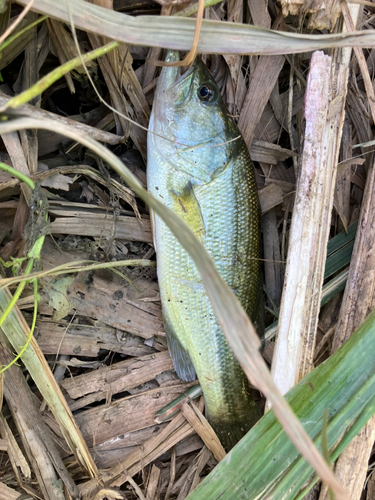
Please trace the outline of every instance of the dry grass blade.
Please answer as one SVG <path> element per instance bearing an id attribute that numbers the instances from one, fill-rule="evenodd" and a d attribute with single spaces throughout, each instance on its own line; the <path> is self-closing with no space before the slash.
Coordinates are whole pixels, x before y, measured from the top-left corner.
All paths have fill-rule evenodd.
<path id="1" fill-rule="evenodd" d="M 196 408 L 194 404 L 190 407 L 186 402 L 182 407 L 181 411 L 184 416 L 197 433 L 202 439 L 206 445 L 209 450 L 211 450 L 215 458 L 219 462 L 224 458 L 226 454 L 224 449 L 214 431 L 208 422 L 204 417 L 200 411 Z"/>
<path id="2" fill-rule="evenodd" d="M 362 75 L 368 99 L 368 103 L 372 117 L 375 124 L 375 94 L 363 51 L 361 48 L 355 47 L 354 50 L 357 59 Z M 348 31 L 355 31 L 355 24 L 348 6 L 346 2 L 341 2 L 341 6 L 342 12 Z M 356 13 L 358 17 L 358 8 Z"/>
<path id="3" fill-rule="evenodd" d="M 209 53 L 220 54 L 224 53 L 273 55 L 278 54 L 282 55 L 336 47 L 356 46 L 361 47 L 375 47 L 375 35 L 372 31 L 327 35 L 310 35 L 271 31 L 250 25 L 203 20 L 198 49 L 198 53 Z M 155 47 L 162 47 L 179 50 L 190 50 L 194 36 L 196 20 L 176 17 L 158 16 L 145 16 L 133 17 L 98 7 L 81 0 L 70 0 L 70 6 L 74 23 L 78 28 L 106 36 L 110 35 L 112 39 L 135 45 Z M 63 21 L 70 22 L 68 11 L 65 3 L 58 3 L 54 0 L 35 0 L 33 8 L 37 11 Z M 19 0 L 19 4 L 26 5 L 28 0 Z"/>
<path id="4" fill-rule="evenodd" d="M 259 351 L 260 342 L 254 327 L 240 304 L 225 282 L 218 273 L 211 259 L 202 245 L 187 226 L 183 224 L 179 217 L 144 190 L 139 182 L 113 153 L 91 139 L 80 134 L 73 133 L 69 128 L 60 125 L 57 129 L 59 133 L 78 141 L 102 157 L 114 170 L 118 172 L 139 197 L 145 201 L 168 225 L 182 245 L 187 249 L 194 261 L 202 277 L 203 283 L 216 315 L 229 343 L 250 381 L 266 395 L 271 402 L 274 411 L 288 435 L 297 449 L 313 466 L 322 479 L 332 488 L 338 499 L 347 499 L 346 494 L 325 462 L 311 441 L 301 424 L 275 386 L 267 367 Z M 28 118 L 17 118 L 0 125 L 0 133 L 4 133 L 33 128 L 39 129 L 51 127 L 51 123 L 46 120 L 44 123 Z"/>
<path id="5" fill-rule="evenodd" d="M 30 0 L 26 5 L 24 10 L 22 12 L 16 19 L 2 34 L 0 38 L 0 46 L 8 36 L 14 31 L 17 26 L 22 20 L 30 10 L 33 6 L 35 0 Z"/>
<path id="6" fill-rule="evenodd" d="M 195 31 L 194 36 L 192 47 L 188 54 L 186 55 L 182 61 L 172 62 L 155 61 L 154 64 L 157 66 L 189 66 L 193 63 L 196 56 L 198 47 L 199 39 L 202 23 L 205 4 L 204 0 L 198 0 L 198 10 L 197 14 Z"/>
<path id="7" fill-rule="evenodd" d="M 55 417 L 66 440 L 74 454 L 76 454 L 78 462 L 95 478 L 98 474 L 97 469 L 68 406 L 42 352 L 34 338 L 32 338 L 31 342 L 23 357 L 23 361 L 32 377 L 48 404 Z M 29 335 L 29 328 L 22 314 L 16 305 L 10 313 L 2 325 L 3 330 L 17 352 L 21 349 Z M 10 293 L 6 290 L 0 290 L 1 303 L 0 308 L 2 314 L 8 306 L 10 302 Z"/>
<path id="8" fill-rule="evenodd" d="M 11 410 L 25 449 L 33 468 L 44 496 L 47 500 L 64 500 L 64 494 L 58 482 L 61 477 L 71 497 L 78 497 L 78 491 L 61 458 L 47 426 L 40 416 L 38 400 L 35 399 L 19 367 L 13 366 L 4 374 L 5 384 L 5 396 Z M 4 334 L 0 332 L 0 360 L 3 365 L 8 365 L 12 359 L 12 352 Z M 13 387 L 17 387 L 16 392 Z"/>
<path id="9" fill-rule="evenodd" d="M 61 121 L 67 125 L 74 127 L 97 140 L 110 144 L 117 144 L 123 141 L 123 137 L 103 130 L 98 129 L 89 125 L 75 121 L 67 117 L 55 114 L 28 104 L 24 104 L 18 108 L 24 115 L 42 119 L 47 118 L 58 121 Z M 0 92 L 0 108 L 5 109 L 11 98 L 7 96 L 2 92 Z"/>

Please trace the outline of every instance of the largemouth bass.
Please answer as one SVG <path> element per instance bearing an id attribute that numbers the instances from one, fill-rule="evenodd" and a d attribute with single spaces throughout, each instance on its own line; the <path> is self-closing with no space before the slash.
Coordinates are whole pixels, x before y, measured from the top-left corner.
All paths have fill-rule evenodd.
<path id="1" fill-rule="evenodd" d="M 149 125 L 147 179 L 149 191 L 181 217 L 201 241 L 214 261 L 218 271 L 234 292 L 251 318 L 257 321 L 260 310 L 260 213 L 254 171 L 246 145 L 233 119 L 229 116 L 217 86 L 205 65 L 198 59 L 183 75 L 179 67 L 164 67 L 159 78 Z M 197 374 L 205 399 L 207 417 L 227 451 L 239 440 L 260 417 L 260 412 L 250 396 L 246 377 L 232 352 L 218 323 L 195 265 L 164 222 L 152 213 L 155 249 L 157 253 L 157 269 L 162 305 L 164 324 L 170 353 L 178 376 L 185 381 L 194 380 Z M 169 51 L 166 61 L 179 61 L 179 52 Z"/>

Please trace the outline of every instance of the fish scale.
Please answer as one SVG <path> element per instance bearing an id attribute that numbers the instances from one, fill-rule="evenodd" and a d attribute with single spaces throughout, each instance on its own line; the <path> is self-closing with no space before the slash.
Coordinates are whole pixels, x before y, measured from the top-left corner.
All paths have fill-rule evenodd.
<path id="1" fill-rule="evenodd" d="M 261 302 L 259 258 L 260 254 L 259 205 L 253 167 L 247 148 L 233 120 L 228 114 L 215 82 L 202 62 L 198 59 L 183 76 L 177 67 L 164 67 L 159 78 L 149 127 L 147 180 L 149 191 L 180 216 L 202 242 L 213 260 L 220 274 L 236 295 L 253 321 L 260 323 Z M 205 399 L 207 417 L 227 450 L 231 448 L 259 418 L 260 413 L 249 393 L 247 379 L 232 352 L 218 323 L 195 265 L 164 222 L 152 213 L 154 240 L 157 256 L 157 269 L 167 341 L 176 372 L 184 380 L 193 380 L 197 374 Z M 170 51 L 166 58 L 170 61 L 179 60 L 178 52 Z"/>

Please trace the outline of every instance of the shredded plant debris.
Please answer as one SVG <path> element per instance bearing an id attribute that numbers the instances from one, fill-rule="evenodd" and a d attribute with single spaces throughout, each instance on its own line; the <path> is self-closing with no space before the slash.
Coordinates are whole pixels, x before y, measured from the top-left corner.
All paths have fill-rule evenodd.
<path id="1" fill-rule="evenodd" d="M 0 321 L 0 369 L 9 366 L 20 348 L 30 342 L 20 358 L 0 375 L 0 499 L 106 499 L 177 500 L 204 498 L 192 493 L 216 467 L 226 461 L 223 447 L 205 417 L 204 402 L 198 381 L 185 383 L 176 376 L 168 350 L 163 323 L 149 207 L 99 155 L 80 143 L 80 133 L 101 143 L 124 163 L 142 187 L 146 188 L 147 130 L 156 86 L 166 48 L 180 48 L 182 65 L 191 65 L 196 53 L 210 69 L 231 115 L 237 123 L 254 163 L 261 211 L 265 313 L 265 332 L 260 351 L 283 395 L 289 388 L 276 367 L 295 363 L 282 355 L 282 334 L 296 331 L 296 343 L 304 344 L 296 354 L 295 384 L 332 355 L 364 321 L 375 304 L 372 285 L 375 271 L 373 243 L 374 186 L 373 143 L 375 48 L 346 47 L 340 42 L 312 57 L 315 45 L 270 55 L 268 47 L 247 55 L 230 48 L 227 37 L 228 50 L 218 54 L 219 40 L 209 36 L 209 21 L 225 21 L 227 31 L 235 23 L 260 27 L 259 38 L 266 38 L 267 30 L 310 35 L 346 34 L 356 28 L 366 34 L 374 29 L 374 7 L 369 3 L 311 3 L 296 1 L 233 0 L 196 2 L 185 0 L 70 0 L 43 10 L 42 3 L 25 1 L 0 6 L 0 104 L 1 122 L 27 118 L 53 123 L 47 130 L 33 128 L 0 136 L 0 261 L 0 316 L 10 309 Z M 176 38 L 164 46 L 125 43 L 110 32 L 103 36 L 98 21 L 101 11 L 105 28 L 115 14 L 141 19 L 174 18 Z M 374 458 L 375 423 L 372 418 L 366 426 L 367 439 L 356 438 L 344 453 L 363 456 L 354 473 L 361 479 L 349 498 L 375 499 L 375 477 L 370 466 Z M 250 393 L 262 413 L 271 406 L 264 393 L 250 377 Z M 318 485 L 304 498 L 324 500 L 330 496 L 326 484 Z M 297 275 L 303 264 L 289 260 L 296 255 L 310 263 L 304 283 Z M 348 465 L 337 466 L 337 478 L 349 489 Z M 325 454 L 334 446 L 326 439 L 331 415 L 326 411 L 323 435 Z M 245 35 L 232 31 L 240 46 Z M 186 33 L 191 33 L 191 47 L 184 46 Z M 148 37 L 159 29 L 150 21 Z M 62 127 L 69 127 L 72 137 L 63 136 Z M 311 74 L 323 66 L 316 82 Z M 318 108 L 321 121 L 310 118 Z M 18 173 L 33 180 L 31 188 Z M 197 24 L 179 24 L 188 17 Z M 294 496 L 308 484 L 307 476 Z M 320 174 L 315 164 L 323 156 Z M 233 489 L 226 498 L 239 498 Z M 16 304 L 10 299 L 20 290 Z M 302 219 L 297 229 L 296 214 Z"/>

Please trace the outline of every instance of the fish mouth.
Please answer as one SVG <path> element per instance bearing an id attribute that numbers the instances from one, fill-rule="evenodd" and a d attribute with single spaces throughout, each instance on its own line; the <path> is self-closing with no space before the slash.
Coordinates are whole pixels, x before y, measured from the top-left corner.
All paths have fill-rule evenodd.
<path id="1" fill-rule="evenodd" d="M 196 66 L 195 61 L 190 67 L 186 69 L 180 66 L 164 66 L 159 77 L 158 83 L 158 87 L 163 93 L 168 90 L 173 88 L 182 82 L 190 77 L 195 70 Z M 179 52 L 174 50 L 169 50 L 164 61 L 169 62 L 176 62 L 180 60 L 180 56 Z"/>
<path id="2" fill-rule="evenodd" d="M 174 83 L 171 84 L 169 88 L 172 88 L 176 86 L 182 82 L 186 79 L 188 79 L 195 70 L 195 64 L 193 63 L 187 70 L 183 71 L 183 67 L 179 67 L 180 71 L 180 73 L 177 77 Z"/>

